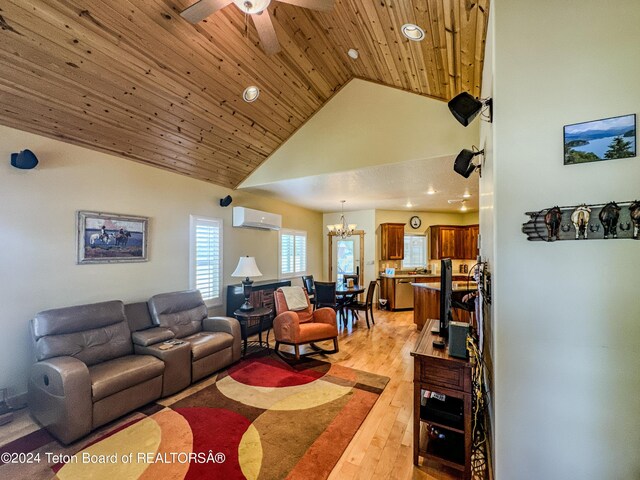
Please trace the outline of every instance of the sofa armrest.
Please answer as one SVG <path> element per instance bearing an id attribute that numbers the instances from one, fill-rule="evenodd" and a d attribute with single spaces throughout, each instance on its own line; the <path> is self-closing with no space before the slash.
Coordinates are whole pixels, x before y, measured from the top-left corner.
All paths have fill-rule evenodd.
<path id="1" fill-rule="evenodd" d="M 300 333 L 299 316 L 294 312 L 290 311 L 286 311 L 276 316 L 273 322 L 274 335 L 277 342 L 299 343 Z"/>
<path id="2" fill-rule="evenodd" d="M 216 317 L 211 317 L 203 319 L 203 330 L 210 332 L 220 332 L 227 333 L 233 336 L 234 340 L 233 345 L 233 363 L 241 358 L 241 344 L 242 338 L 240 324 L 237 319 L 229 317 L 218 316 Z"/>
<path id="3" fill-rule="evenodd" d="M 327 307 L 323 307 L 318 309 L 313 312 L 313 321 L 316 323 L 323 323 L 332 325 L 337 327 L 336 312 L 331 308 Z"/>
<path id="4" fill-rule="evenodd" d="M 50 433 L 64 444 L 68 444 L 90 432 L 92 427 L 92 412 L 93 408 L 91 382 L 87 365 L 73 357 L 63 356 L 48 359 L 37 363 L 32 366 L 29 378 L 28 393 L 28 403 L 32 414 Z"/>
<path id="5" fill-rule="evenodd" d="M 132 340 L 135 345 L 143 346 L 147 346 L 175 338 L 175 335 L 170 329 L 166 328 L 157 327 L 145 330 L 137 331 L 132 333 Z"/>

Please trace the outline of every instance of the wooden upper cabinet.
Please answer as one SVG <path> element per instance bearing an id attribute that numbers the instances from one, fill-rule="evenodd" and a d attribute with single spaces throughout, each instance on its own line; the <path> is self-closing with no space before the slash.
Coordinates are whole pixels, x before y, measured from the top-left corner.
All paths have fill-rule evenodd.
<path id="1" fill-rule="evenodd" d="M 441 259 L 445 258 L 458 259 L 476 259 L 477 252 L 478 225 L 462 226 L 435 225 L 429 228 L 430 253 L 430 259 Z"/>
<path id="2" fill-rule="evenodd" d="M 466 227 L 467 229 L 467 248 L 465 254 L 470 255 L 464 258 L 471 259 L 476 259 L 479 253 L 478 246 L 479 229 L 479 225 L 471 225 Z"/>
<path id="3" fill-rule="evenodd" d="M 385 223 L 380 224 L 381 246 L 381 260 L 400 260 L 404 259 L 404 223 Z"/>

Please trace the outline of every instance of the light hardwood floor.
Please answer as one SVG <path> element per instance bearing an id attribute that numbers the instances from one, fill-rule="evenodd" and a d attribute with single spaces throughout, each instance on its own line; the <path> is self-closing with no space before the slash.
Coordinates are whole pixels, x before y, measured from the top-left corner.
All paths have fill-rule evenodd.
<path id="1" fill-rule="evenodd" d="M 339 340 L 340 353 L 319 357 L 349 367 L 386 376 L 391 378 L 385 389 L 331 473 L 329 480 L 372 479 L 393 479 L 448 480 L 460 478 L 459 472 L 431 463 L 415 468 L 412 462 L 412 430 L 413 360 L 410 354 L 418 334 L 413 323 L 413 312 L 388 312 L 375 310 L 376 324 L 367 329 L 363 312 L 354 326 L 349 319 L 347 326 L 341 328 Z M 20 410 L 11 424 L 0 427 L 0 446 L 39 428 L 30 418 L 26 410 Z M 189 395 L 215 381 L 213 376 L 159 403 L 173 403 L 179 397 Z"/>
<path id="2" fill-rule="evenodd" d="M 412 430 L 413 406 L 413 359 L 410 354 L 418 335 L 413 319 L 413 312 L 389 312 L 376 310 L 374 314 L 376 322 L 368 331 L 362 312 L 354 327 L 349 320 L 347 327 L 341 330 L 339 341 L 340 353 L 327 356 L 327 360 L 349 367 L 387 376 L 390 380 L 385 389 L 331 473 L 329 480 L 368 479 L 408 479 L 445 480 L 461 478 L 460 473 L 430 462 L 416 469 L 413 464 Z"/>

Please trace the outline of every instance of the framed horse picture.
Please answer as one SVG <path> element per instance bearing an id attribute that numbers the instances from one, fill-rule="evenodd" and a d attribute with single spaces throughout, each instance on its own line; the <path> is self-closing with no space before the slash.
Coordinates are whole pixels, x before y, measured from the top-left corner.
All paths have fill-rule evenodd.
<path id="1" fill-rule="evenodd" d="M 143 262 L 148 260 L 147 252 L 148 218 L 144 217 L 96 212 L 84 211 L 77 211 L 77 264 Z"/>

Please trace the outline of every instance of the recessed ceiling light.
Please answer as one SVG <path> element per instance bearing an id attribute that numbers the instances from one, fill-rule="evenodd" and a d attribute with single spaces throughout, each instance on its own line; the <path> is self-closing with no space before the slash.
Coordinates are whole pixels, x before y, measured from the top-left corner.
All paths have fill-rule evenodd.
<path id="1" fill-rule="evenodd" d="M 462 204 L 461 208 L 459 209 L 464 212 L 467 211 L 467 208 L 465 204 Z"/>
<path id="2" fill-rule="evenodd" d="M 425 31 L 420 27 L 414 24 L 406 24 L 402 25 L 401 30 L 404 36 L 408 39 L 414 41 L 422 41 L 425 36 Z"/>
<path id="3" fill-rule="evenodd" d="M 356 59 L 359 57 L 359 53 L 358 50 L 352 48 L 348 50 L 348 56 L 355 60 Z"/>
<path id="4" fill-rule="evenodd" d="M 255 101 L 258 97 L 260 92 L 259 88 L 256 86 L 249 86 L 244 90 L 243 95 L 243 100 L 250 103 L 251 102 Z"/>
<path id="5" fill-rule="evenodd" d="M 412 203 L 409 201 L 406 203 L 406 207 L 409 208 L 413 207 Z"/>
<path id="6" fill-rule="evenodd" d="M 425 193 L 428 195 L 433 195 L 437 193 L 437 191 L 432 188 L 428 188 L 430 189 Z"/>

